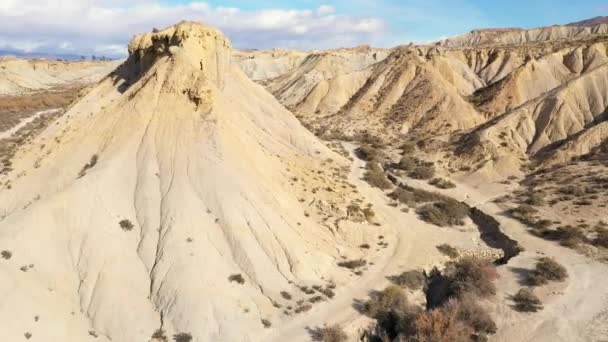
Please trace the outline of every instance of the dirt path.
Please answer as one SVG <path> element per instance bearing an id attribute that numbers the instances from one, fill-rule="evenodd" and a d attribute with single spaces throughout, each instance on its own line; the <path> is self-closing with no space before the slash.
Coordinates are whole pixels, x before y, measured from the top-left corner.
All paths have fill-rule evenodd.
<path id="1" fill-rule="evenodd" d="M 57 109 L 51 109 L 37 112 L 30 116 L 24 119 L 16 125 L 13 127 L 3 132 L 0 132 L 0 139 L 4 139 L 10 137 L 20 129 L 37 118 L 38 117 L 45 114 L 50 113 L 56 112 L 62 110 L 59 108 L 55 108 Z"/>
<path id="2" fill-rule="evenodd" d="M 503 215 L 503 209 L 491 201 L 493 197 L 463 183 L 458 183 L 455 189 L 439 190 L 424 181 L 401 179 L 405 183 L 421 189 L 440 192 L 478 208 L 497 219 L 506 234 L 520 243 L 526 250 L 510 261 L 508 265 L 499 267 L 500 279 L 497 283 L 498 295 L 488 304 L 499 328 L 498 334 L 491 336 L 491 341 L 607 341 L 608 335 L 608 267 L 554 243 L 537 238 L 527 232 L 527 228 L 518 221 Z M 353 153 L 356 146 L 349 143 L 343 143 L 353 158 L 349 180 L 369 202 L 373 204 L 377 215 L 390 233 L 386 238 L 389 248 L 362 277 L 356 279 L 351 286 L 337 290 L 336 298 L 316 306 L 307 314 L 295 317 L 274 331 L 266 341 L 311 341 L 308 329 L 320 327 L 326 324 L 341 324 L 354 342 L 361 328 L 370 322 L 353 308 L 354 300 L 366 298 L 370 291 L 380 289 L 388 284 L 386 276 L 417 268 L 429 268 L 445 261 L 437 252 L 435 246 L 442 243 L 467 238 L 451 228 L 442 229 L 420 221 L 413 212 L 405 213 L 399 209 L 388 205 L 385 194 L 361 180 L 365 170 L 365 162 L 355 157 Z M 536 290 L 544 303 L 545 310 L 534 314 L 523 314 L 513 310 L 510 298 L 521 286 L 521 273 L 526 269 L 531 269 L 537 257 L 543 255 L 554 257 L 567 268 L 570 276 L 567 282 L 546 286 Z"/>
<path id="3" fill-rule="evenodd" d="M 386 234 L 384 240 L 389 243 L 389 247 L 380 258 L 374 261 L 375 265 L 371 267 L 349 287 L 338 289 L 334 299 L 314 306 L 312 310 L 304 315 L 297 316 L 283 324 L 270 335 L 265 341 L 311 341 L 307 328 L 312 329 L 328 324 L 340 324 L 349 334 L 352 340 L 356 341 L 357 332 L 368 324 L 369 320 L 356 311 L 353 306 L 355 300 L 366 300 L 370 291 L 384 289 L 389 283 L 386 277 L 408 270 L 420 268 L 428 269 L 440 264 L 447 259 L 436 250 L 437 245 L 458 238 L 462 238 L 462 233 L 448 228 L 444 229 L 433 226 L 419 220 L 414 212 L 404 213 L 398 208 L 388 205 L 386 195 L 378 189 L 373 188 L 362 179 L 365 169 L 366 162 L 361 160 L 354 156 L 355 145 L 348 143 L 343 144 L 353 158 L 349 181 L 356 186 L 361 195 L 369 202 L 373 204 L 375 213 L 390 234 Z"/>
<path id="4" fill-rule="evenodd" d="M 491 200 L 494 196 L 462 183 L 451 180 L 457 184 L 456 188 L 442 191 L 434 188 L 425 182 L 407 179 L 408 184 L 422 189 L 438 191 L 479 208 L 499 221 L 503 232 L 523 246 L 526 250 L 510 261 L 508 265 L 499 267 L 500 279 L 497 283 L 498 293 L 491 305 L 499 329 L 497 334 L 491 337 L 491 341 L 608 341 L 608 269 L 608 265 L 594 261 L 570 249 L 560 246 L 556 243 L 537 238 L 528 232 L 528 228 L 518 221 L 505 215 L 504 210 Z M 525 270 L 533 268 L 536 260 L 540 256 L 551 256 L 568 269 L 569 277 L 566 282 L 553 284 L 535 290 L 544 303 L 544 310 L 533 314 L 524 314 L 517 312 L 511 307 L 512 302 L 509 298 L 521 288 L 521 275 Z"/>

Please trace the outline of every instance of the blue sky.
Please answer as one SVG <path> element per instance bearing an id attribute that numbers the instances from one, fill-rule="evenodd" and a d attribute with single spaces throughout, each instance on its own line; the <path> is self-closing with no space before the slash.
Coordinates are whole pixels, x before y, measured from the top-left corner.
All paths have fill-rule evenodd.
<path id="1" fill-rule="evenodd" d="M 363 44 L 386 47 L 413 42 L 427 42 L 467 32 L 476 28 L 503 27 L 520 27 L 527 28 L 567 23 L 602 15 L 608 15 L 608 0 L 561 1 L 537 0 L 513 0 L 509 1 L 475 0 L 296 0 L 289 1 L 267 0 L 209 0 L 205 1 L 187 0 L 2 0 L 0 4 L 0 50 L 11 50 L 29 52 L 74 53 L 125 56 L 126 45 L 133 34 L 170 25 L 182 19 L 204 21 L 223 30 L 237 48 L 266 48 L 277 47 L 306 49 L 339 47 Z"/>

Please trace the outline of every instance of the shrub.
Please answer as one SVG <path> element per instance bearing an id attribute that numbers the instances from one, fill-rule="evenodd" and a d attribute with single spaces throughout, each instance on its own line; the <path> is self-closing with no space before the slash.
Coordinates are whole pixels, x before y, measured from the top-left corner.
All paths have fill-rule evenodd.
<path id="1" fill-rule="evenodd" d="M 515 306 L 516 310 L 524 312 L 536 312 L 543 309 L 542 303 L 540 300 L 531 290 L 526 288 L 521 288 L 513 297 L 513 301 L 515 302 Z"/>
<path id="2" fill-rule="evenodd" d="M 441 227 L 455 225 L 463 225 L 464 223 L 463 219 L 469 214 L 469 208 L 465 205 L 453 199 L 444 199 L 444 200 L 430 204 L 425 205 L 417 209 L 417 212 L 421 219 L 425 221 Z"/>
<path id="3" fill-rule="evenodd" d="M 435 170 L 434 167 L 430 166 L 417 166 L 409 173 L 409 177 L 416 179 L 423 180 L 429 179 L 433 178 L 435 174 Z"/>
<path id="4" fill-rule="evenodd" d="M 98 160 L 98 156 L 97 154 L 93 154 L 89 162 L 83 166 L 83 167 L 79 173 L 79 178 L 84 176 L 86 173 L 86 171 L 92 168 L 97 164 Z"/>
<path id="5" fill-rule="evenodd" d="M 403 312 L 408 311 L 408 305 L 407 297 L 403 289 L 396 285 L 392 285 L 379 292 L 372 293 L 369 300 L 364 304 L 363 311 L 369 316 L 377 319 L 391 311 L 401 311 Z"/>
<path id="6" fill-rule="evenodd" d="M 603 247 L 608 248 L 608 229 L 602 228 L 598 228 L 596 231 L 596 236 L 593 242 L 594 245 Z"/>
<path id="7" fill-rule="evenodd" d="M 272 323 L 267 319 L 262 319 L 261 322 L 265 329 L 266 328 L 270 328 L 272 325 Z"/>
<path id="8" fill-rule="evenodd" d="M 235 282 L 242 285 L 243 283 L 244 285 L 245 281 L 244 277 L 240 274 L 233 274 L 229 276 L 228 279 L 231 282 Z"/>
<path id="9" fill-rule="evenodd" d="M 127 219 L 124 219 L 119 222 L 120 227 L 125 231 L 131 231 L 134 227 L 133 223 L 131 221 Z"/>
<path id="10" fill-rule="evenodd" d="M 437 309 L 425 312 L 419 315 L 415 321 L 415 332 L 414 341 L 430 341 L 470 342 L 472 333 L 473 333 L 472 329 L 456 319 L 444 310 L 440 309 Z"/>
<path id="11" fill-rule="evenodd" d="M 450 263 L 446 268 L 444 274 L 448 282 L 448 292 L 450 296 L 461 297 L 466 294 L 473 294 L 482 297 L 486 297 L 490 295 L 494 295 L 496 291 L 494 281 L 497 277 L 497 273 L 495 267 L 490 261 L 483 259 L 471 257 L 465 257 L 458 261 Z"/>
<path id="12" fill-rule="evenodd" d="M 454 188 L 457 186 L 455 184 L 448 180 L 447 180 L 440 178 L 433 178 L 433 179 L 429 181 L 429 184 L 441 189 L 449 189 Z"/>
<path id="13" fill-rule="evenodd" d="M 337 325 L 333 325 L 331 326 L 326 326 L 320 329 L 319 333 L 319 341 L 328 342 L 346 342 L 348 337 L 341 327 Z"/>
<path id="14" fill-rule="evenodd" d="M 533 207 L 529 205 L 521 205 L 511 210 L 510 209 L 510 214 L 515 218 L 521 221 L 526 224 L 532 224 L 534 221 L 533 216 L 539 211 Z"/>
<path id="15" fill-rule="evenodd" d="M 423 272 L 416 270 L 407 271 L 402 273 L 394 278 L 394 282 L 397 284 L 414 290 L 422 288 L 426 282 L 426 278 Z"/>
<path id="16" fill-rule="evenodd" d="M 474 329 L 474 332 L 486 334 L 495 334 L 498 328 L 488 312 L 476 302 L 472 296 L 466 295 L 459 299 L 452 299 L 446 303 L 445 308 L 447 310 L 454 313 L 458 319 Z"/>
<path id="17" fill-rule="evenodd" d="M 567 271 L 565 267 L 558 263 L 554 259 L 547 257 L 542 257 L 537 261 L 535 269 L 530 272 L 527 279 L 530 285 L 537 286 L 546 284 L 550 281 L 564 281 L 568 276 Z"/>
<path id="18" fill-rule="evenodd" d="M 11 252 L 7 250 L 2 250 L 4 251 L 0 252 L 0 256 L 4 259 L 8 260 L 9 259 L 12 257 L 12 252 Z"/>
<path id="19" fill-rule="evenodd" d="M 353 269 L 359 268 L 365 266 L 368 262 L 364 259 L 355 259 L 351 260 L 338 262 L 338 266 L 346 268 Z"/>
<path id="20" fill-rule="evenodd" d="M 356 156 L 361 159 L 368 162 L 378 162 L 382 160 L 383 156 L 382 152 L 375 148 L 367 144 L 363 144 L 358 148 L 355 151 Z"/>
<path id="21" fill-rule="evenodd" d="M 392 187 L 392 184 L 389 179 L 385 175 L 383 170 L 378 163 L 374 162 L 369 162 L 367 165 L 367 170 L 364 175 L 363 179 L 371 185 L 380 189 L 388 189 Z"/>
<path id="22" fill-rule="evenodd" d="M 174 335 L 174 341 L 177 342 L 191 342 L 193 338 L 192 338 L 191 334 L 187 333 L 179 333 Z"/>
<path id="23" fill-rule="evenodd" d="M 161 342 L 167 342 L 168 340 L 167 336 L 165 335 L 165 331 L 162 329 L 157 329 L 152 335 L 152 339 L 154 339 Z"/>
<path id="24" fill-rule="evenodd" d="M 280 293 L 283 298 L 287 300 L 291 300 L 292 299 L 292 295 L 289 292 L 285 291 L 281 291 Z"/>
<path id="25" fill-rule="evenodd" d="M 545 204 L 545 202 L 544 198 L 542 194 L 538 192 L 533 192 L 528 195 L 528 197 L 526 201 L 527 204 L 534 206 L 540 206 Z"/>
<path id="26" fill-rule="evenodd" d="M 441 253 L 453 259 L 457 258 L 460 254 L 458 250 L 448 244 L 441 244 L 436 247 Z"/>
<path id="27" fill-rule="evenodd" d="M 411 142 L 406 142 L 400 146 L 400 150 L 401 149 L 403 154 L 411 154 L 415 152 L 416 150 L 416 145 L 415 143 L 410 141 Z"/>
<path id="28" fill-rule="evenodd" d="M 416 158 L 409 156 L 403 156 L 400 160 L 398 165 L 399 169 L 406 171 L 412 171 L 416 168 L 418 160 Z"/>

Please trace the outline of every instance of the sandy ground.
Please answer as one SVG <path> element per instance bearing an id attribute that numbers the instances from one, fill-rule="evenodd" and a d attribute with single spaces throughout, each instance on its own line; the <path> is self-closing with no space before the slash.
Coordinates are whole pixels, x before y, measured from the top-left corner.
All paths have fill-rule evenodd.
<path id="1" fill-rule="evenodd" d="M 490 187 L 483 191 L 464 182 L 453 181 L 458 185 L 455 189 L 439 190 L 422 181 L 406 180 L 413 186 L 429 190 L 439 191 L 479 208 L 499 221 L 504 232 L 523 246 L 526 250 L 511 260 L 508 265 L 499 267 L 498 295 L 490 304 L 499 329 L 497 334 L 491 337 L 491 341 L 608 341 L 608 289 L 605 285 L 608 281 L 608 265 L 594 261 L 570 249 L 562 247 L 555 243 L 538 238 L 527 232 L 527 228 L 518 221 L 505 215 L 504 210 L 491 200 L 499 195 L 499 187 Z M 521 273 L 533 268 L 536 260 L 540 256 L 551 256 L 567 268 L 570 277 L 563 283 L 555 283 L 534 290 L 544 303 L 544 310 L 533 314 L 520 313 L 512 309 L 510 297 L 521 288 Z"/>
<path id="2" fill-rule="evenodd" d="M 380 218 L 383 226 L 390 234 L 385 235 L 385 241 L 389 243 L 389 248 L 362 277 L 356 279 L 351 286 L 340 289 L 334 299 L 317 306 L 307 314 L 287 322 L 270 334 L 265 341 L 311 341 L 308 330 L 321 327 L 325 324 L 339 324 L 348 332 L 351 341 L 358 341 L 359 333 L 372 322 L 357 312 L 353 305 L 356 300 L 365 300 L 370 292 L 374 290 L 380 290 L 390 284 L 386 277 L 414 269 L 428 269 L 442 264 L 448 259 L 437 251 L 436 246 L 445 243 L 452 243 L 453 241 L 472 240 L 476 239 L 477 232 L 462 231 L 451 228 L 440 228 L 426 223 L 418 219 L 414 212 L 404 213 L 397 207 L 390 206 L 387 201 L 387 197 L 379 190 L 372 187 L 362 179 L 365 168 L 365 162 L 355 157 L 353 152 L 356 146 L 349 143 L 343 143 L 353 158 L 353 162 L 349 180 L 369 202 L 373 203 L 376 216 Z"/>
<path id="3" fill-rule="evenodd" d="M 62 110 L 58 108 L 54 108 L 56 109 L 51 109 L 37 112 L 32 115 L 29 117 L 23 120 L 18 124 L 10 129 L 3 132 L 0 132 L 0 139 L 2 139 L 10 137 L 20 129 L 40 116 L 48 113 L 52 113 Z"/>
<path id="4" fill-rule="evenodd" d="M 576 252 L 547 241 L 532 236 L 520 222 L 503 215 L 503 210 L 490 200 L 497 196 L 495 191 L 483 192 L 462 182 L 458 182 L 456 189 L 440 190 L 423 181 L 403 179 L 407 183 L 422 189 L 441 192 L 478 207 L 498 220 L 506 234 L 520 243 L 526 250 L 510 261 L 508 265 L 499 267 L 500 278 L 497 283 L 498 295 L 487 303 L 499 328 L 498 334 L 490 337 L 490 341 L 608 341 L 608 289 L 605 285 L 608 280 L 608 266 L 590 260 Z M 420 221 L 413 212 L 403 213 L 400 209 L 388 205 L 385 195 L 362 180 L 365 162 L 355 157 L 348 180 L 373 204 L 377 215 L 390 233 L 385 238 L 390 244 L 389 250 L 360 278 L 349 287 L 341 289 L 333 300 L 319 305 L 306 315 L 297 317 L 281 326 L 265 339 L 269 341 L 311 341 L 310 335 L 306 331 L 328 324 L 340 324 L 349 334 L 350 340 L 357 341 L 359 334 L 371 321 L 360 314 L 353 307 L 355 300 L 365 299 L 370 291 L 384 288 L 389 283 L 386 277 L 410 269 L 429 268 L 447 260 L 437 252 L 435 246 L 444 242 L 449 243 L 472 238 L 452 228 L 439 228 Z M 548 285 L 535 290 L 544 303 L 545 309 L 533 314 L 519 313 L 513 309 L 510 297 L 522 287 L 520 283 L 522 269 L 533 269 L 536 258 L 545 255 L 554 257 L 568 269 L 569 277 L 566 282 Z M 344 143 L 352 156 L 355 145 Z"/>

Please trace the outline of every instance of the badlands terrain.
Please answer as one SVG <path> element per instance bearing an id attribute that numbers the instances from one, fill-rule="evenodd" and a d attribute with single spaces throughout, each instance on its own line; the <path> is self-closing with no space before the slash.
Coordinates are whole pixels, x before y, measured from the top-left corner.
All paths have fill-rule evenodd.
<path id="1" fill-rule="evenodd" d="M 127 60 L 115 62 L 70 62 L 8 58 L 0 60 L 0 333 L 3 341 L 178 341 L 608 341 L 608 133 L 608 25 L 603 17 L 578 23 L 534 29 L 477 30 L 430 45 L 407 45 L 384 50 L 365 46 L 324 51 L 237 51 L 220 31 L 200 23 L 182 22 L 163 30 L 136 35 L 129 43 Z"/>

